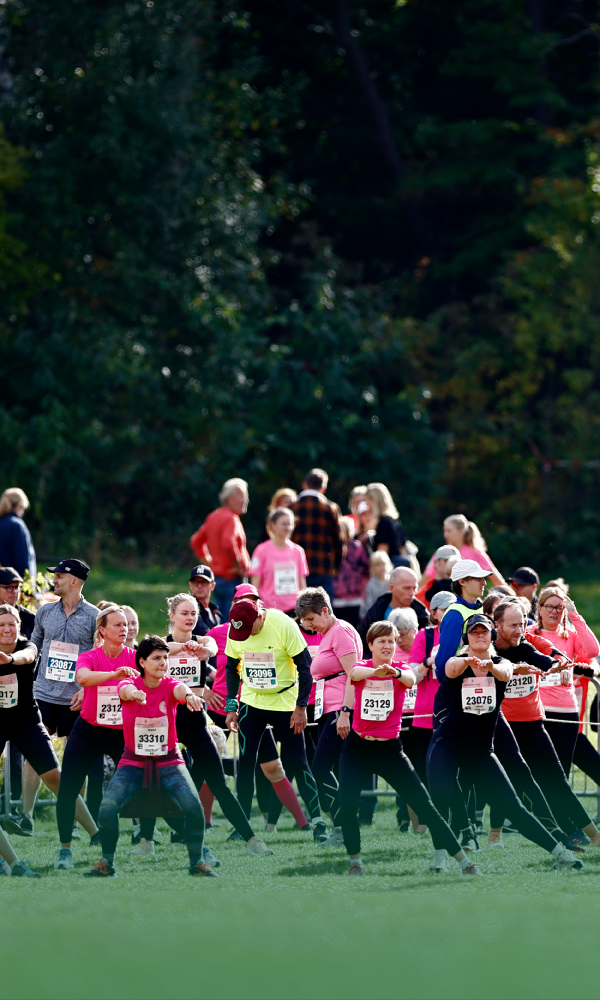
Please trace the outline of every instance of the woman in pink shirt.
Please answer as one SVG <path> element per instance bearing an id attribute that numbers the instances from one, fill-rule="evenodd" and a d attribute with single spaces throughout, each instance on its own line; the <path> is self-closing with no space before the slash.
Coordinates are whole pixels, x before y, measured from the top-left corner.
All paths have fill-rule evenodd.
<path id="1" fill-rule="evenodd" d="M 270 540 L 261 543 L 255 548 L 250 565 L 251 582 L 258 590 L 265 608 L 274 608 L 288 614 L 293 613 L 298 593 L 306 587 L 306 578 L 308 574 L 308 567 L 304 549 L 290 540 L 294 528 L 295 520 L 293 512 L 283 507 L 279 507 L 269 513 L 267 523 Z"/>
<path id="2" fill-rule="evenodd" d="M 350 676 L 354 664 L 362 658 L 361 638 L 351 623 L 335 618 L 329 596 L 323 587 L 309 587 L 300 593 L 296 606 L 296 617 L 305 627 L 320 633 L 322 638 L 311 664 L 311 673 L 316 682 L 314 712 L 318 735 L 317 745 L 312 764 L 313 773 L 317 781 L 324 811 L 331 813 L 335 831 L 320 846 L 342 846 L 343 840 L 339 814 L 338 780 L 333 770 L 340 757 L 344 741 L 350 731 L 351 713 L 354 703 L 354 696 Z"/>
<path id="3" fill-rule="evenodd" d="M 462 514 L 448 516 L 443 523 L 443 531 L 445 542 L 458 548 L 460 552 L 461 559 L 474 559 L 482 568 L 490 571 L 489 583 L 493 585 L 505 585 L 505 580 L 495 566 L 487 553 L 485 542 L 476 524 L 467 520 L 467 518 Z M 435 569 L 432 556 L 420 581 L 419 588 L 435 579 Z"/>
<path id="4" fill-rule="evenodd" d="M 600 651 L 598 640 L 576 608 L 574 603 L 560 587 L 551 586 L 544 589 L 539 596 L 537 612 L 537 625 L 527 629 L 527 634 L 540 635 L 551 641 L 554 647 L 570 660 L 588 664 Z M 565 773 L 569 776 L 578 732 L 579 710 L 573 680 L 573 665 L 543 677 L 540 681 L 540 694 L 546 716 L 545 727 L 553 743 Z"/>
<path id="5" fill-rule="evenodd" d="M 480 874 L 479 870 L 466 856 L 448 825 L 434 806 L 429 795 L 403 751 L 400 733 L 405 692 L 414 685 L 414 674 L 401 663 L 393 664 L 396 648 L 396 627 L 390 622 L 376 622 L 369 628 L 366 639 L 373 659 L 358 661 L 351 670 L 351 681 L 355 688 L 356 702 L 351 732 L 344 745 L 340 761 L 340 785 L 341 819 L 345 846 L 351 862 L 348 875 L 364 875 L 360 851 L 360 830 L 357 817 L 359 799 L 365 779 L 374 773 L 382 777 L 403 797 L 430 828 L 435 851 L 445 850 L 456 858 L 465 874 Z"/>

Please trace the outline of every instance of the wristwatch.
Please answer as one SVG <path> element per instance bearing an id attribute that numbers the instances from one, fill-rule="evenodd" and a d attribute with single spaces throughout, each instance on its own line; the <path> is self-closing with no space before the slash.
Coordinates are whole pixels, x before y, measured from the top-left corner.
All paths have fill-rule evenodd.
<path id="1" fill-rule="evenodd" d="M 8 654 L 10 657 L 10 665 L 14 664 L 14 658 L 12 654 Z"/>
<path id="2" fill-rule="evenodd" d="M 348 714 L 351 713 L 352 709 L 348 707 L 344 706 L 340 709 L 341 712 L 348 713 Z"/>

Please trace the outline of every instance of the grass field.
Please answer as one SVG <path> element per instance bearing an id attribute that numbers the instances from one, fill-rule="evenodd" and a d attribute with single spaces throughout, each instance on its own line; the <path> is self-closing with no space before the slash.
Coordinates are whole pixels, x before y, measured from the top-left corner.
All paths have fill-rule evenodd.
<path id="1" fill-rule="evenodd" d="M 478 856 L 485 878 L 429 875 L 430 838 L 397 834 L 393 800 L 382 799 L 372 828 L 363 828 L 364 879 L 349 879 L 343 850 L 318 850 L 285 813 L 272 845 L 276 855 L 260 860 L 244 856 L 243 845 L 225 843 L 229 824 L 214 810 L 220 825 L 206 840 L 223 862 L 220 880 L 190 879 L 184 847 L 170 844 L 168 830 L 160 820 L 155 859 L 132 858 L 128 820 L 117 853 L 118 879 L 90 882 L 80 876 L 99 856 L 85 841 L 74 843 L 75 871 L 55 872 L 52 867 L 59 843 L 51 809 L 37 822 L 34 840 L 14 839 L 15 848 L 45 876 L 40 880 L 0 879 L 2 942 L 1 996 L 8 998 L 175 1000 L 181 998 L 353 1000 L 357 998 L 483 998 L 597 998 L 600 994 L 600 968 L 595 963 L 600 905 L 600 852 L 588 852 L 582 872 L 559 876 L 549 856 L 517 835 L 507 839 L 504 852 L 484 847 Z M 142 630 L 165 632 L 164 597 L 187 587 L 186 573 L 148 570 L 127 576 L 115 569 L 93 572 L 85 591 L 88 599 L 110 598 L 138 607 Z M 571 589 L 578 606 L 600 633 L 600 585 L 579 583 Z M 254 816 L 255 830 L 262 830 L 261 817 Z"/>

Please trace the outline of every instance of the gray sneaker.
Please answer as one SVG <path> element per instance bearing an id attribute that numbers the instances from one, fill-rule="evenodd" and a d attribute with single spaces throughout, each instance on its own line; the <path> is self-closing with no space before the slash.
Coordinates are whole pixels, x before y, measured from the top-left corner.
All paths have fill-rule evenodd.
<path id="1" fill-rule="evenodd" d="M 314 841 L 318 846 L 328 839 L 327 825 L 322 818 L 320 818 L 312 823 L 313 835 Z"/>
<path id="2" fill-rule="evenodd" d="M 33 870 L 26 861 L 22 860 L 15 863 L 12 867 L 12 876 L 15 877 L 41 878 L 41 875 Z"/>
<path id="3" fill-rule="evenodd" d="M 439 850 L 434 850 L 432 859 L 429 870 L 436 873 L 442 873 L 446 874 L 450 872 L 449 856 L 446 849 L 437 849 Z"/>
<path id="4" fill-rule="evenodd" d="M 61 848 L 60 850 L 58 859 L 54 863 L 54 869 L 62 869 L 66 870 L 75 868 L 74 866 L 71 849 L 66 848 Z"/>
<path id="5" fill-rule="evenodd" d="M 344 841 L 341 827 L 335 827 L 330 835 L 324 840 L 318 842 L 318 846 L 324 848 L 329 847 L 333 848 L 340 847 L 344 847 Z"/>
<path id="6" fill-rule="evenodd" d="M 9 816 L 3 823 L 4 828 L 7 832 L 24 837 L 34 837 L 34 825 L 32 819 L 22 813 L 17 816 Z"/>
<path id="7" fill-rule="evenodd" d="M 210 847 L 204 845 L 203 850 L 203 859 L 204 863 L 208 865 L 212 868 L 218 868 L 222 866 L 222 862 L 214 855 Z"/>

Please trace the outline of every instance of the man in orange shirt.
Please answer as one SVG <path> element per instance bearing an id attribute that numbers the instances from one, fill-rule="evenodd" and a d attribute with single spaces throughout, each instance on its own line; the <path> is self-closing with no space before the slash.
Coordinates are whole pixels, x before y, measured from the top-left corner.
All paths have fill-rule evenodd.
<path id="1" fill-rule="evenodd" d="M 190 539 L 191 548 L 201 561 L 210 565 L 215 575 L 214 600 L 221 612 L 224 620 L 228 620 L 231 603 L 235 588 L 249 572 L 250 560 L 246 545 L 246 538 L 240 515 L 247 511 L 249 501 L 248 484 L 241 478 L 232 478 L 225 482 L 219 494 L 221 506 L 208 515 L 204 523 Z"/>

